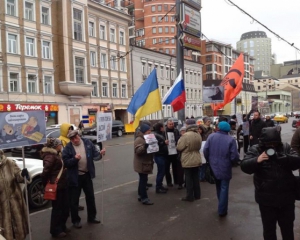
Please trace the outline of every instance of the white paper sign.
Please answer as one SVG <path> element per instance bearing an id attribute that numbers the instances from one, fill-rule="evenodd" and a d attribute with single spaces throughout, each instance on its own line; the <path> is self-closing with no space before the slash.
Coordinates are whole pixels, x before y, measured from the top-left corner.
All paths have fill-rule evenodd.
<path id="1" fill-rule="evenodd" d="M 176 145 L 175 137 L 173 132 L 167 132 L 169 142 L 168 149 L 168 155 L 173 155 L 177 154 Z"/>
<path id="2" fill-rule="evenodd" d="M 238 113 L 236 114 L 238 125 L 242 125 L 243 123 L 243 117 L 241 113 Z"/>
<path id="3" fill-rule="evenodd" d="M 201 156 L 202 164 L 205 164 L 206 162 L 206 158 L 205 160 L 204 153 L 203 152 L 206 141 L 202 141 L 201 148 L 199 151 Z"/>
<path id="4" fill-rule="evenodd" d="M 97 115 L 97 142 L 102 142 L 108 140 L 112 138 L 112 113 L 106 113 L 98 112 Z"/>
<path id="5" fill-rule="evenodd" d="M 158 152 L 159 150 L 158 142 L 154 134 L 146 134 L 148 135 L 144 135 L 144 138 L 147 144 L 149 144 L 148 148 L 147 149 L 147 153 L 151 153 Z"/>

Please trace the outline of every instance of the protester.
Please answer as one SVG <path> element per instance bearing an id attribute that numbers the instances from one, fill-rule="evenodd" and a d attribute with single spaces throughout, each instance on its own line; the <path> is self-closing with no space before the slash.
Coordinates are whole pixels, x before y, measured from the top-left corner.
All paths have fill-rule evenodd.
<path id="1" fill-rule="evenodd" d="M 254 174 L 255 198 L 256 201 L 259 205 L 263 227 L 264 240 L 270 240 L 277 239 L 276 232 L 276 227 L 277 221 L 281 231 L 282 239 L 290 240 L 294 240 L 293 225 L 295 217 L 296 181 L 292 171 L 300 168 L 300 157 L 297 156 L 296 152 L 292 151 L 290 147 L 287 143 L 282 143 L 280 135 L 276 128 L 264 128 L 259 138 L 259 144 L 255 145 L 250 148 L 241 164 L 241 170 L 248 174 Z"/>
<path id="2" fill-rule="evenodd" d="M 240 134 L 241 130 L 243 134 L 243 145 L 242 143 L 241 145 L 239 141 L 239 153 L 240 153 L 241 146 L 242 148 L 243 146 L 244 154 L 248 151 L 249 143 L 249 121 L 246 114 L 243 114 L 243 124 L 239 125 L 237 132 L 237 138 L 239 139 Z"/>
<path id="3" fill-rule="evenodd" d="M 192 201 L 200 199 L 201 195 L 198 173 L 199 166 L 201 165 L 201 157 L 199 151 L 201 147 L 201 141 L 202 143 L 201 137 L 198 131 L 199 127 L 195 124 L 186 127 L 186 133 L 181 136 L 179 140 L 177 145 L 177 149 L 181 154 L 181 163 L 184 170 L 186 186 L 186 196 L 181 199 L 183 201 L 187 201 L 192 202 Z"/>
<path id="4" fill-rule="evenodd" d="M 202 138 L 203 141 L 206 141 L 209 135 L 213 133 L 213 128 L 211 126 L 211 118 L 207 117 L 204 117 L 203 120 L 203 124 L 201 125 L 203 129 Z"/>
<path id="5" fill-rule="evenodd" d="M 237 116 L 236 115 L 232 115 L 230 121 L 233 121 L 237 123 Z"/>
<path id="6" fill-rule="evenodd" d="M 177 157 L 178 168 L 177 168 L 178 184 L 178 190 L 184 189 L 183 188 L 184 183 L 185 185 L 184 176 L 184 170 L 181 163 L 181 154 L 182 153 L 178 152 Z M 180 134 L 180 137 L 184 134 L 186 133 L 186 127 L 181 127 L 180 132 L 179 130 Z"/>
<path id="7" fill-rule="evenodd" d="M 249 136 L 250 142 L 250 146 L 252 146 L 256 144 L 258 144 L 258 139 L 261 133 L 262 129 L 266 127 L 266 123 L 261 119 L 261 116 L 259 112 L 258 111 L 254 111 L 253 114 L 253 120 L 251 121 L 249 133 L 250 137 Z"/>
<path id="8" fill-rule="evenodd" d="M 266 121 L 265 119 L 266 127 L 274 127 L 275 125 L 273 121 L 271 120 L 270 116 L 266 116 Z"/>
<path id="9" fill-rule="evenodd" d="M 22 171 L 13 160 L 7 159 L 4 154 L 3 150 L 0 150 L 0 213 L 0 226 L 2 229 L 2 233 L 3 237 L 7 240 L 24 240 L 29 232 L 28 220 L 27 209 L 20 183 L 24 183 L 26 178 L 29 184 L 31 178 L 26 168 L 25 167 Z"/>
<path id="10" fill-rule="evenodd" d="M 147 192 L 147 188 L 148 174 L 152 174 L 153 168 L 153 154 L 151 153 L 148 154 L 147 151 L 148 144 L 146 144 L 146 142 L 144 138 L 144 135 L 151 133 L 151 131 L 150 126 L 144 123 L 140 127 L 140 129 L 134 142 L 134 170 L 139 174 L 138 199 L 140 201 L 145 205 L 153 205 L 153 204 L 148 197 Z"/>
<path id="11" fill-rule="evenodd" d="M 158 141 L 159 149 L 159 151 L 154 154 L 154 158 L 155 162 L 157 165 L 156 188 L 156 193 L 167 193 L 168 189 L 163 186 L 163 181 L 165 174 L 165 167 L 167 159 L 168 153 L 168 147 L 169 141 L 167 140 L 166 139 L 163 124 L 159 122 L 154 125 L 154 132 L 155 136 Z"/>
<path id="12" fill-rule="evenodd" d="M 226 216 L 228 212 L 228 199 L 229 187 L 230 181 L 232 177 L 232 163 L 239 161 L 239 155 L 237 149 L 236 141 L 228 134 L 230 130 L 230 125 L 226 122 L 220 122 L 218 125 L 219 131 L 215 133 L 210 135 L 207 140 L 203 151 L 206 161 L 209 162 L 216 180 L 216 184 L 217 196 L 219 201 L 218 208 L 218 213 L 220 217 Z"/>
<path id="13" fill-rule="evenodd" d="M 297 123 L 297 128 L 292 137 L 291 142 L 291 148 L 298 153 L 299 157 L 300 155 L 300 121 L 298 125 Z"/>
<path id="14" fill-rule="evenodd" d="M 57 184 L 57 189 L 56 200 L 52 200 L 52 209 L 50 225 L 50 233 L 53 237 L 57 238 L 61 238 L 66 237 L 67 228 L 66 223 L 69 216 L 69 201 L 67 183 L 67 172 L 64 168 L 62 160 L 60 155 L 62 148 L 62 144 L 61 140 L 54 138 L 47 138 L 47 142 L 44 146 L 41 151 L 41 156 L 43 160 L 43 165 L 44 167 L 41 175 L 44 187 L 49 182 L 53 184 L 58 176 L 61 170 L 63 170 L 61 175 Z"/>
<path id="15" fill-rule="evenodd" d="M 67 136 L 70 140 L 70 141 L 66 146 L 63 151 L 62 157 L 65 165 L 68 170 L 69 195 L 70 199 L 71 211 L 71 218 L 74 228 L 82 228 L 81 219 L 78 213 L 78 207 L 80 194 L 82 189 L 84 190 L 87 208 L 87 212 L 88 222 L 93 223 L 101 223 L 96 217 L 96 209 L 94 192 L 92 179 L 95 178 L 95 171 L 94 160 L 99 160 L 101 156 L 105 154 L 105 148 L 100 151 L 101 152 L 97 151 L 94 145 L 89 139 L 81 138 L 76 130 L 72 130 Z"/>
<path id="16" fill-rule="evenodd" d="M 168 188 L 169 187 L 173 187 L 172 181 L 172 177 L 170 171 L 170 166 L 172 166 L 173 180 L 174 184 L 179 184 L 178 182 L 178 178 L 177 173 L 178 163 L 177 158 L 178 160 L 178 154 L 176 153 L 171 153 L 171 151 L 170 146 L 171 148 L 173 144 L 176 152 L 176 148 L 178 140 L 180 136 L 179 132 L 174 126 L 174 122 L 172 119 L 168 119 L 167 124 L 166 130 L 167 134 L 167 139 L 168 137 L 169 143 L 168 148 L 169 152 L 166 159 L 165 172 L 166 180 Z M 175 141 L 172 145 L 172 143 L 169 138 L 169 134 L 171 134 L 173 135 L 172 139 L 176 140 Z"/>
<path id="17" fill-rule="evenodd" d="M 202 139 L 202 143 L 201 146 L 200 152 L 202 164 L 201 165 L 199 168 L 199 178 L 200 182 L 204 182 L 206 181 L 205 176 L 206 169 L 207 167 L 206 160 L 204 156 L 203 151 L 206 141 L 206 140 L 203 140 L 204 138 L 205 139 L 204 134 L 205 129 L 203 125 L 199 125 L 199 132 Z"/>

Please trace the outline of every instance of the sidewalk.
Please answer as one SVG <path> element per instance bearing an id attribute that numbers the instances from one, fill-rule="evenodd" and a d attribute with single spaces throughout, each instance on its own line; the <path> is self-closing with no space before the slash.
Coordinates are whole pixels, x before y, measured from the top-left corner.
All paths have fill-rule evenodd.
<path id="1" fill-rule="evenodd" d="M 254 190 L 252 176 L 246 175 L 238 167 L 233 169 L 233 177 L 230 187 L 229 207 L 228 216 L 224 218 L 219 218 L 217 211 L 217 202 L 215 190 L 215 186 L 208 183 L 201 183 L 201 199 L 192 203 L 179 201 L 185 194 L 185 190 L 177 190 L 177 188 L 170 188 L 168 194 L 156 194 L 153 187 L 149 189 L 148 193 L 150 199 L 154 202 L 154 206 L 145 206 L 137 201 L 137 182 L 127 184 L 104 192 L 104 224 L 87 224 L 86 210 L 79 212 L 82 219 L 82 229 L 77 229 L 73 228 L 69 218 L 68 225 L 72 230 L 65 239 L 80 240 L 100 239 L 111 240 L 143 240 L 147 239 L 166 240 L 256 240 L 262 239 L 262 225 L 258 207 L 254 200 Z M 49 232 L 50 210 L 31 214 L 32 239 L 37 240 L 45 240 L 52 239 Z M 295 239 L 300 239 L 300 210 L 300 203 L 296 202 Z M 101 193 L 96 195 L 96 201 L 98 212 L 98 218 L 101 218 Z M 149 178 L 149 182 L 154 183 L 154 176 Z M 84 199 L 82 199 L 81 204 L 85 205 Z M 278 232 L 278 239 L 281 239 L 279 231 Z"/>

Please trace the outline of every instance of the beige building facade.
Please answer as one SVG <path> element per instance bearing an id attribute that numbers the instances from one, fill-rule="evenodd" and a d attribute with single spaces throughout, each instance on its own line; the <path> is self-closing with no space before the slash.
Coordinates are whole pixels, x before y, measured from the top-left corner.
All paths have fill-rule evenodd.
<path id="1" fill-rule="evenodd" d="M 45 0 L 38 1 L 32 0 L 1 0 L 0 7 L 6 14 L 1 14 L 0 51 L 0 100 L 1 104 L 0 111 L 6 111 L 8 106 L 14 109 L 20 104 L 33 109 L 42 109 L 46 110 L 47 125 L 57 123 L 68 122 L 78 125 L 83 116 L 91 115 L 98 111 L 111 111 L 114 117 L 128 123 L 128 115 L 126 111 L 129 102 L 128 93 L 130 74 L 129 56 L 128 27 L 131 20 L 130 16 L 123 11 L 109 7 L 103 4 L 88 0 L 65 0 L 61 1 Z"/>

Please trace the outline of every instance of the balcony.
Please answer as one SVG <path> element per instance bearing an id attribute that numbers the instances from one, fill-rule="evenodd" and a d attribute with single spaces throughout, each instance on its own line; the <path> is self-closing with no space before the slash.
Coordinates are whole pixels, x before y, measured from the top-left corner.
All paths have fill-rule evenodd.
<path id="1" fill-rule="evenodd" d="M 70 98 L 74 98 L 79 99 L 84 97 L 85 96 L 90 96 L 93 89 L 93 87 L 91 84 L 87 83 L 79 83 L 67 81 L 64 81 L 59 83 L 59 87 L 61 92 L 66 95 L 70 96 Z"/>

